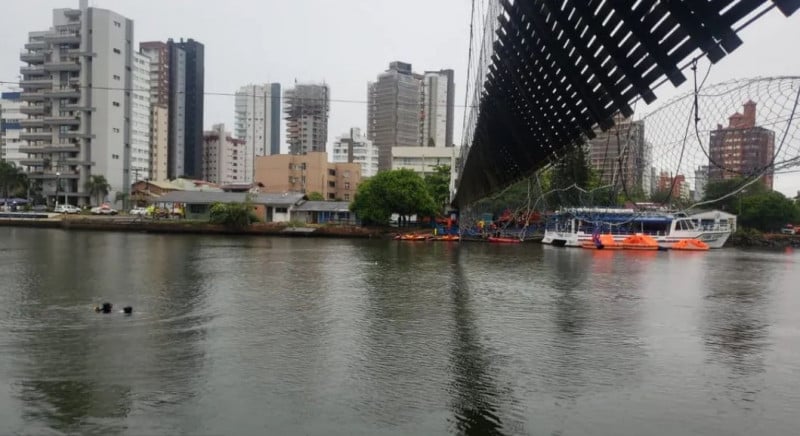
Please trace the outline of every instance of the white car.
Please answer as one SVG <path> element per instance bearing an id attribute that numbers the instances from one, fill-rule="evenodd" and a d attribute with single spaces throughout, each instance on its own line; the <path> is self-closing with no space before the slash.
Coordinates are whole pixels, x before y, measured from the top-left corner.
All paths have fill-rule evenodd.
<path id="1" fill-rule="evenodd" d="M 56 213 L 73 214 L 77 214 L 81 212 L 81 209 L 75 206 L 67 204 L 66 205 L 62 204 L 55 208 L 54 212 Z"/>
<path id="2" fill-rule="evenodd" d="M 96 207 L 95 207 L 91 209 L 91 213 L 94 215 L 115 215 L 119 212 L 118 211 L 107 204 L 103 204 L 103 205 Z"/>
<path id="3" fill-rule="evenodd" d="M 129 212 L 130 215 L 139 216 L 147 216 L 148 212 L 146 208 L 140 207 L 136 207 L 132 209 Z"/>

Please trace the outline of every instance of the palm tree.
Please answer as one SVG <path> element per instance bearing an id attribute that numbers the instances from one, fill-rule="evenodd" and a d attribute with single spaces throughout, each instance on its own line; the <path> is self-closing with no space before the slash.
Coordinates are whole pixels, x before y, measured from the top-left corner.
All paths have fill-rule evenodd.
<path id="1" fill-rule="evenodd" d="M 4 199 L 7 199 L 11 193 L 15 193 L 20 190 L 25 190 L 27 186 L 27 176 L 12 162 L 0 161 L 0 192 L 2 192 Z"/>
<path id="2" fill-rule="evenodd" d="M 85 186 L 86 191 L 91 195 L 89 196 L 95 196 L 97 200 L 97 205 L 100 205 L 102 202 L 102 198 L 109 194 L 109 190 L 112 188 L 103 175 L 92 175 L 86 183 Z"/>

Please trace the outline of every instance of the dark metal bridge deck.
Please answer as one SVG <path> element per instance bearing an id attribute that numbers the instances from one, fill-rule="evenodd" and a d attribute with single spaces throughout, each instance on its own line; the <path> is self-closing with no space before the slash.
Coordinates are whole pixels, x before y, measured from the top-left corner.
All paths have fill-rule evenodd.
<path id="1" fill-rule="evenodd" d="M 666 79 L 676 86 L 687 80 L 682 71 L 699 53 L 716 63 L 743 43 L 736 32 L 775 6 L 787 17 L 800 8 L 800 0 L 518 0 L 500 0 L 504 10 L 499 18 L 500 24 L 478 109 L 478 116 L 467 157 L 461 167 L 454 204 L 463 207 L 532 174 L 544 166 L 568 145 L 594 137 L 593 129 L 598 126 L 605 131 L 612 127 L 614 114 L 632 115 L 632 102 L 640 98 L 649 104 L 656 99 L 653 89 Z"/>

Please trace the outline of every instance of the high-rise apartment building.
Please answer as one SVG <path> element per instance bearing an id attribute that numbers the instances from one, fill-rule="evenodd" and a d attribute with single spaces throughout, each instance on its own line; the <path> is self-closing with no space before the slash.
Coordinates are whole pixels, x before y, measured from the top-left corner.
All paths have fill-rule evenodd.
<path id="1" fill-rule="evenodd" d="M 774 131 L 756 125 L 756 102 L 749 101 L 744 104 L 744 112 L 729 116 L 729 124 L 726 128 L 719 124 L 716 130 L 710 132 L 709 155 L 709 182 L 741 177 L 748 177 L 762 174 L 761 179 L 764 184 L 771 189 L 773 185 L 773 172 L 771 168 L 774 151 Z"/>
<path id="2" fill-rule="evenodd" d="M 287 143 L 289 144 L 289 154 L 302 154 L 310 152 L 322 152 L 326 151 L 328 119 L 330 107 L 330 91 L 327 84 L 296 84 L 294 88 L 286 90 L 284 96 Z"/>
<path id="3" fill-rule="evenodd" d="M 141 51 L 151 57 L 151 84 L 157 84 L 157 90 L 151 93 L 151 101 L 155 101 L 157 105 L 166 105 L 166 115 L 168 119 L 167 150 L 167 178 L 172 179 L 183 176 L 195 178 L 202 178 L 203 149 L 204 77 L 204 45 L 191 39 L 176 41 L 169 39 L 166 43 L 158 41 L 140 43 Z M 161 146 L 156 144 L 153 148 L 157 149 Z M 159 166 L 163 166 L 159 159 Z"/>
<path id="4" fill-rule="evenodd" d="M 334 142 L 333 147 L 332 162 L 337 163 L 358 163 L 361 167 L 361 173 L 362 177 L 371 177 L 377 174 L 379 161 L 379 153 L 377 147 L 368 139 L 364 136 L 359 128 L 351 128 L 348 133 L 342 135 Z"/>
<path id="5" fill-rule="evenodd" d="M 598 176 L 602 184 L 623 188 L 631 195 L 648 192 L 650 184 L 648 170 L 650 165 L 648 148 L 645 142 L 645 126 L 643 121 L 637 121 L 617 115 L 614 127 L 604 132 L 596 130 L 597 136 L 589 141 L 589 160 L 591 167 Z"/>
<path id="6" fill-rule="evenodd" d="M 169 117 L 168 109 L 169 105 L 169 51 L 166 43 L 158 41 L 140 43 L 140 52 L 150 58 L 150 155 L 151 161 L 150 180 L 163 181 L 168 179 L 167 171 L 168 165 Z"/>
<path id="7" fill-rule="evenodd" d="M 706 165 L 697 167 L 694 173 L 694 194 L 693 201 L 701 201 L 705 195 L 706 187 L 708 180 L 709 170 L 709 166 Z"/>
<path id="8" fill-rule="evenodd" d="M 380 170 L 392 169 L 392 149 L 396 147 L 453 147 L 454 105 L 454 74 L 452 70 L 430 71 L 423 74 L 413 73 L 411 64 L 396 61 L 391 63 L 388 70 L 378 76 L 377 81 L 368 84 L 367 137 L 375 143 L 380 152 Z"/>
<path id="9" fill-rule="evenodd" d="M 27 115 L 23 114 L 19 109 L 25 104 L 21 101 L 20 92 L 4 92 L 0 94 L 0 160 L 10 162 L 14 164 L 18 167 L 22 167 L 22 160 L 27 159 L 27 154 L 20 152 L 20 148 L 26 148 L 26 141 L 20 139 L 20 133 L 24 132 L 20 124 L 20 120 L 27 119 Z"/>
<path id="10" fill-rule="evenodd" d="M 224 124 L 215 124 L 211 131 L 204 132 L 204 140 L 203 179 L 216 184 L 233 184 L 250 182 L 245 177 L 244 165 L 246 152 L 245 141 L 241 139 L 234 139 L 230 132 L 226 132 Z"/>
<path id="11" fill-rule="evenodd" d="M 151 121 L 150 84 L 150 57 L 140 53 L 134 53 L 132 70 L 133 76 L 133 88 L 131 94 L 131 122 L 130 159 L 131 183 L 151 178 Z"/>
<path id="12" fill-rule="evenodd" d="M 425 72 L 423 79 L 422 134 L 422 145 L 428 147 L 454 147 L 453 139 L 455 94 L 454 71 L 448 68 L 447 70 Z"/>
<path id="13" fill-rule="evenodd" d="M 237 138 L 243 139 L 245 143 L 243 170 L 244 181 L 252 181 L 254 160 L 256 156 L 280 154 L 281 93 L 281 88 L 279 83 L 258 85 L 252 84 L 241 87 L 237 92 L 235 99 L 235 127 L 234 132 Z"/>
<path id="14" fill-rule="evenodd" d="M 116 192 L 128 192 L 131 180 L 132 99 L 134 56 L 135 51 L 132 45 L 134 30 L 132 21 L 112 11 L 88 7 L 88 0 L 81 0 L 80 9 L 57 9 L 53 11 L 53 24 L 50 30 L 30 32 L 20 59 L 26 64 L 20 70 L 23 77 L 21 99 L 28 103 L 19 110 L 29 118 L 19 122 L 27 130 L 20 135 L 29 144 L 22 150 L 30 156 L 25 162 L 29 179 L 41 181 L 43 195 L 53 198 L 58 188 L 59 196 L 65 195 L 70 203 L 87 204 L 92 200 L 85 186 L 92 175 L 103 175 L 110 186 L 109 198 L 114 198 Z"/>

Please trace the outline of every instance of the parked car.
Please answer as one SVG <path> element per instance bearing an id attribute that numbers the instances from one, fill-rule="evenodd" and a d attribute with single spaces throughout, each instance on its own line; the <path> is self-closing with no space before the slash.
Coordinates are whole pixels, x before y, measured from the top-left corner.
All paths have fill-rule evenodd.
<path id="1" fill-rule="evenodd" d="M 81 212 L 81 209 L 75 206 L 67 204 L 64 204 L 57 206 L 54 211 L 56 213 L 73 214 L 77 214 Z"/>
<path id="2" fill-rule="evenodd" d="M 149 214 L 147 209 L 142 207 L 136 207 L 132 209 L 129 212 L 130 215 L 139 216 L 145 216 L 149 215 Z"/>
<path id="3" fill-rule="evenodd" d="M 119 212 L 117 210 L 113 208 L 108 204 L 103 204 L 103 205 L 96 207 L 95 207 L 91 209 L 91 213 L 94 215 L 115 215 Z"/>
<path id="4" fill-rule="evenodd" d="M 782 228 L 781 231 L 782 234 L 788 234 L 790 235 L 797 234 L 799 226 L 795 226 L 791 224 L 788 224 Z"/>

